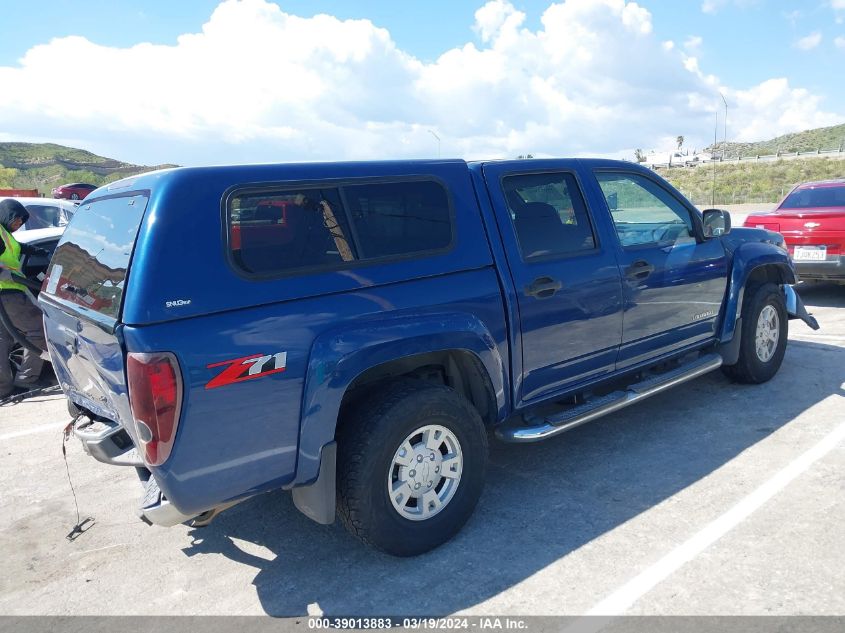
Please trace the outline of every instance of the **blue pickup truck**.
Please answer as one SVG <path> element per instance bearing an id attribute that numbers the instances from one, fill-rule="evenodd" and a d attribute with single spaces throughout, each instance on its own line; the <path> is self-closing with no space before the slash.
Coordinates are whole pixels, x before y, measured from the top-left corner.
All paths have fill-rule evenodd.
<path id="1" fill-rule="evenodd" d="M 604 160 L 546 159 L 468 163 L 460 160 L 237 166 L 164 170 L 120 181 L 95 191 L 83 202 L 56 249 L 41 294 L 49 352 L 75 422 L 73 431 L 91 456 L 105 463 L 135 467 L 144 486 L 139 513 L 148 523 L 205 525 L 220 511 L 255 494 L 276 489 L 291 489 L 296 508 L 321 524 L 340 520 L 360 540 L 395 556 L 415 555 L 432 549 L 456 534 L 475 509 L 485 478 L 489 436 L 512 442 L 541 441 L 717 368 L 740 382 L 759 383 L 774 377 L 784 357 L 788 319 L 798 317 L 817 327 L 790 285 L 797 281 L 781 235 L 761 229 L 731 228 L 729 213 L 711 208 L 701 213 L 657 174 L 630 163 Z"/>

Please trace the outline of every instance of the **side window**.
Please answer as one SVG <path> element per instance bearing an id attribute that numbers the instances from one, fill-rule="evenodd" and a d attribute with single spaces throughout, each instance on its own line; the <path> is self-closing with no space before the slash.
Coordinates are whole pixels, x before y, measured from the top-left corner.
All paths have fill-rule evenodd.
<path id="1" fill-rule="evenodd" d="M 357 259 L 337 189 L 308 189 L 243 194 L 229 200 L 229 242 L 236 265 L 248 272 L 263 274 L 288 271 L 293 269 L 319 267 Z"/>
<path id="2" fill-rule="evenodd" d="M 585 204 L 573 175 L 568 173 L 544 173 L 507 176 L 501 182 L 523 258 L 527 260 L 543 257 L 574 254 L 595 249 L 596 242 Z"/>
<path id="3" fill-rule="evenodd" d="M 444 249 L 452 242 L 452 219 L 447 195 L 442 186 L 432 181 L 419 181 L 345 186 L 343 190 L 358 241 L 362 258 L 368 259 Z"/>
<path id="4" fill-rule="evenodd" d="M 646 244 L 673 242 L 685 239 L 691 239 L 694 235 L 692 221 L 688 209 L 667 191 L 651 180 L 638 174 L 607 172 L 597 172 L 596 177 L 605 197 L 622 246 L 634 246 Z"/>
<path id="5" fill-rule="evenodd" d="M 251 192 L 233 196 L 228 202 L 229 245 L 235 264 L 246 272 L 258 274 L 285 273 L 299 269 L 340 268 L 352 262 L 441 250 L 452 244 L 452 216 L 447 194 L 442 186 L 432 180 L 352 185 L 326 189 L 312 188 Z"/>

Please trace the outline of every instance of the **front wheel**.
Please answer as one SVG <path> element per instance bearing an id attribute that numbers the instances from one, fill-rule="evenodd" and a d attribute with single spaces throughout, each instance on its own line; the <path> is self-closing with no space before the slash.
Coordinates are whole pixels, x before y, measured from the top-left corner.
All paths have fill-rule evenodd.
<path id="1" fill-rule="evenodd" d="M 479 415 L 472 405 L 450 388 L 419 381 L 408 380 L 391 383 L 375 397 L 360 402 L 338 431 L 338 512 L 345 527 L 363 542 L 394 556 L 415 556 L 439 546 L 457 533 L 471 515 L 482 491 L 487 462 L 487 435 Z"/>
<path id="2" fill-rule="evenodd" d="M 737 382 L 752 384 L 758 384 L 770 380 L 778 371 L 782 363 L 786 348 L 788 332 L 787 315 L 783 293 L 777 285 L 770 283 L 749 290 L 742 307 L 742 325 L 739 357 L 736 364 L 723 367 L 724 373 Z"/>

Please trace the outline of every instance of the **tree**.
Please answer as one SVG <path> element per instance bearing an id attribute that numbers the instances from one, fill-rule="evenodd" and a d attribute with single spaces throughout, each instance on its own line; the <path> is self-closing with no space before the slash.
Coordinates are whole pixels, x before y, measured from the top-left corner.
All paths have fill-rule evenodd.
<path id="1" fill-rule="evenodd" d="M 17 175 L 17 170 L 13 168 L 7 168 L 0 164 L 0 187 L 5 188 L 14 188 L 14 180 Z"/>
<path id="2" fill-rule="evenodd" d="M 682 148 L 684 141 L 685 140 L 683 135 L 680 135 L 676 137 L 676 141 L 678 150 Z"/>
<path id="3" fill-rule="evenodd" d="M 637 148 L 634 153 L 634 156 L 637 163 L 641 163 L 646 161 L 646 156 L 643 151 L 639 148 Z"/>

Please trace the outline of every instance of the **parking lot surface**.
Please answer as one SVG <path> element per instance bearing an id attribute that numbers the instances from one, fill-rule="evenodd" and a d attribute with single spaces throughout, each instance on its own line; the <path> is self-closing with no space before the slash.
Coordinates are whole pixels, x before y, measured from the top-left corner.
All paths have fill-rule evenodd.
<path id="1" fill-rule="evenodd" d="M 67 471 L 62 456 L 61 429 L 69 419 L 62 396 L 40 397 L 0 409 L 0 517 L 0 614 L 101 614 L 442 615 L 456 613 L 480 615 L 681 614 L 845 614 L 845 549 L 842 545 L 845 501 L 845 288 L 821 284 L 800 292 L 822 327 L 816 332 L 793 320 L 784 366 L 771 382 L 757 386 L 734 385 L 719 371 L 535 446 L 492 444 L 491 466 L 483 498 L 463 532 L 445 546 L 415 559 L 394 559 L 363 547 L 338 525 L 318 526 L 296 511 L 287 492 L 260 495 L 227 511 L 204 529 L 146 527 L 134 514 L 141 490 L 134 471 L 95 463 L 73 439 L 67 445 Z M 69 472 L 82 518 L 93 518 L 88 531 L 71 541 L 65 538 L 77 520 Z"/>

